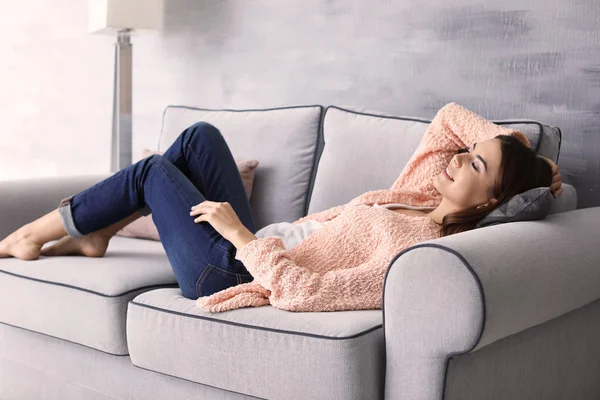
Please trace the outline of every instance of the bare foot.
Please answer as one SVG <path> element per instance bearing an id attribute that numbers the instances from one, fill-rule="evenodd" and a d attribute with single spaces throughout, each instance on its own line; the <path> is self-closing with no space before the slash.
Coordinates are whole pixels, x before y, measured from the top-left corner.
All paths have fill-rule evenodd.
<path id="1" fill-rule="evenodd" d="M 15 257 L 24 260 L 35 260 L 39 258 L 40 252 L 42 245 L 34 241 L 29 233 L 27 226 L 24 226 L 11 234 L 0 242 L 0 258 Z"/>
<path id="2" fill-rule="evenodd" d="M 103 257 L 106 252 L 110 238 L 105 236 L 93 233 L 91 233 L 81 238 L 74 238 L 68 235 L 61 238 L 57 242 L 50 246 L 41 250 L 41 255 L 48 256 L 75 255 L 83 255 L 89 257 Z"/>

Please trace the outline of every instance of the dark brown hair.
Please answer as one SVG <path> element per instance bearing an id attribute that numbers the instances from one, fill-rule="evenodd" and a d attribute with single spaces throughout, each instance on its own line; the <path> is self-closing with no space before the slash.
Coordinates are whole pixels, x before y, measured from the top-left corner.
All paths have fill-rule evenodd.
<path id="1" fill-rule="evenodd" d="M 444 216 L 440 233 L 440 237 L 446 236 L 474 229 L 477 223 L 493 210 L 507 201 L 513 196 L 537 187 L 550 187 L 552 180 L 552 170 L 547 161 L 537 155 L 535 151 L 527 147 L 513 135 L 499 135 L 494 138 L 501 140 L 501 150 L 502 156 L 499 173 L 494 186 L 493 197 L 497 199 L 497 203 L 491 203 L 477 210 L 477 205 Z M 467 151 L 463 149 L 459 153 Z"/>

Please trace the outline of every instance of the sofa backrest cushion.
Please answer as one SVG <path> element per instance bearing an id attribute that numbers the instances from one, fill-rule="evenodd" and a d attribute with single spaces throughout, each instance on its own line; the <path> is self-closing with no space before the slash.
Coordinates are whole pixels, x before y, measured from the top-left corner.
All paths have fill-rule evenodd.
<path id="1" fill-rule="evenodd" d="M 431 120 L 415 117 L 403 117 L 384 115 L 377 112 L 364 112 L 331 106 L 325 110 L 322 134 L 320 141 L 318 163 L 310 198 L 308 214 L 317 212 L 346 203 L 362 193 L 373 190 L 386 189 L 392 185 L 418 146 Z M 541 154 L 557 162 L 561 140 L 561 133 L 557 127 L 549 126 L 530 120 L 499 120 L 494 122 L 503 126 L 517 129 L 524 133 L 531 142 L 531 146 Z"/>
<path id="2" fill-rule="evenodd" d="M 235 159 L 255 159 L 261 161 L 256 171 L 252 196 L 250 201 L 257 230 L 269 224 L 277 222 L 292 222 L 307 214 L 308 195 L 314 174 L 318 139 L 323 108 L 317 105 L 255 110 L 215 110 L 178 106 L 168 106 L 164 111 L 162 129 L 157 149 L 164 151 L 170 146 L 181 132 L 196 122 L 205 121 L 217 127 L 223 135 Z"/>

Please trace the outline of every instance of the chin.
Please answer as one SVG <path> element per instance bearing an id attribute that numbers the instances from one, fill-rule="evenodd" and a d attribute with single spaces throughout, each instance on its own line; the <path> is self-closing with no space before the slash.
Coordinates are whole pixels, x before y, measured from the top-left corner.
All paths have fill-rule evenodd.
<path id="1" fill-rule="evenodd" d="M 442 189 L 441 191 L 441 188 L 445 185 L 440 185 L 440 183 L 439 181 L 444 178 L 439 175 L 433 179 L 433 185 L 437 192 L 443 195 L 444 190 Z"/>

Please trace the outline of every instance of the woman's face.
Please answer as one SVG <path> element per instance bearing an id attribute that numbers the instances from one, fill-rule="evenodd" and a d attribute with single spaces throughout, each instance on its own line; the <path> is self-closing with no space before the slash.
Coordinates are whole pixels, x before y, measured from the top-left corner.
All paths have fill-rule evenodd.
<path id="1" fill-rule="evenodd" d="M 495 182 L 498 176 L 501 162 L 501 143 L 499 139 L 493 138 L 476 144 L 468 149 L 468 152 L 455 155 L 447 167 L 451 180 L 447 177 L 444 171 L 434 177 L 433 182 L 434 186 L 443 197 L 446 207 L 453 209 L 460 210 L 477 205 L 485 204 L 493 200 L 493 190 Z"/>

